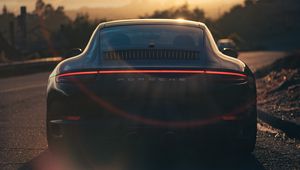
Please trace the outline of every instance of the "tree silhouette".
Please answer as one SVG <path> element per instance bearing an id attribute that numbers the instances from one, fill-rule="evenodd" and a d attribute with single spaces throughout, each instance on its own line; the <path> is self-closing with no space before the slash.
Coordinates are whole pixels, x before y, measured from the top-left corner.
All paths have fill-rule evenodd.
<path id="1" fill-rule="evenodd" d="M 6 5 L 4 5 L 2 11 L 3 16 L 4 15 L 8 14 L 8 11 Z"/>
<path id="2" fill-rule="evenodd" d="M 263 49 L 270 50 L 287 50 L 300 48 L 297 37 L 300 37 L 300 6 L 298 0 L 245 0 L 243 5 L 235 5 L 229 11 L 224 13 L 221 17 L 215 20 L 211 20 L 205 16 L 205 12 L 201 9 L 197 7 L 191 8 L 187 2 L 183 5 L 162 10 L 156 10 L 152 13 L 141 16 L 140 18 L 168 18 L 172 19 L 181 18 L 197 21 L 204 22 L 213 33 L 216 39 L 223 38 L 230 38 L 235 40 L 241 50 L 259 50 Z M 37 0 L 35 8 L 33 12 L 27 15 L 28 28 L 28 33 L 30 38 L 31 30 L 35 30 L 34 34 L 37 34 L 37 28 L 41 29 L 42 34 L 45 39 L 55 46 L 55 50 L 61 53 L 68 49 L 76 47 L 84 48 L 89 39 L 91 34 L 98 24 L 107 20 L 90 20 L 87 14 L 78 14 L 76 18 L 72 20 L 66 15 L 63 6 L 59 6 L 55 9 L 51 4 L 46 3 L 42 0 Z M 8 22 L 16 21 L 17 19 L 13 14 L 8 12 L 6 6 L 3 6 L 2 13 L 0 16 L 0 24 L 8 26 Z M 7 30 L 5 26 L 0 28 L 2 35 L 7 35 Z M 29 47 L 44 43 L 36 43 L 45 41 L 38 41 L 34 42 L 29 42 Z M 45 54 L 49 55 L 49 49 L 39 49 Z M 7 39 L 8 36 L 2 36 Z M 41 37 L 35 36 L 35 39 Z"/>
<path id="3" fill-rule="evenodd" d="M 241 43 L 242 49 L 268 49 L 275 50 L 282 49 L 299 48 L 300 46 L 295 37 L 300 37 L 299 29 L 300 27 L 300 6 L 298 0 L 284 0 L 286 1 L 278 0 L 245 0 L 245 6 L 238 5 L 233 7 L 230 11 L 226 13 L 220 18 L 215 22 L 215 28 L 221 32 L 222 37 L 227 37 L 233 34 L 238 35 L 244 42 L 242 45 Z"/>
<path id="4" fill-rule="evenodd" d="M 163 10 L 158 10 L 154 11 L 154 13 L 150 15 L 146 15 L 139 17 L 142 18 L 158 18 L 173 19 L 182 18 L 190 20 L 198 21 L 202 21 L 203 22 L 207 20 L 205 17 L 205 14 L 203 10 L 199 8 L 190 9 L 188 3 L 186 3 L 181 6 L 175 8 L 175 7 Z"/>

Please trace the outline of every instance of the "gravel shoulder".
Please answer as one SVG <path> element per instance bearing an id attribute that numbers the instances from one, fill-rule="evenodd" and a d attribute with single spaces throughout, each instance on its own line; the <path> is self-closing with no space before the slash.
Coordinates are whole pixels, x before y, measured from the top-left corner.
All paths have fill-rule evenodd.
<path id="1" fill-rule="evenodd" d="M 300 125 L 300 53 L 296 53 L 287 57 L 280 59 L 273 64 L 269 67 L 262 71 L 258 73 L 257 85 L 258 101 L 258 105 L 262 110 L 267 112 L 283 120 L 287 120 L 295 122 Z"/>

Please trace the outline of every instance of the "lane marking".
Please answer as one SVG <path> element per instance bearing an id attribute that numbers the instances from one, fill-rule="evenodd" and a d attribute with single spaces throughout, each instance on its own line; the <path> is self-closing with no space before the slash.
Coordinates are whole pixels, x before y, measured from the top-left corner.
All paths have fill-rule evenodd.
<path id="1" fill-rule="evenodd" d="M 0 93 L 7 93 L 19 91 L 26 90 L 30 89 L 35 88 L 46 86 L 46 85 L 44 82 L 43 84 L 39 84 L 33 85 L 24 86 L 20 87 L 7 89 L 0 91 Z"/>

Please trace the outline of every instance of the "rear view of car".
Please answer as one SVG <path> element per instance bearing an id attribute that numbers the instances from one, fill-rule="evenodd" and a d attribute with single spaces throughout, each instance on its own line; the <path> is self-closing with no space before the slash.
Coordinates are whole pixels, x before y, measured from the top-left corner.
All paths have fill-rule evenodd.
<path id="1" fill-rule="evenodd" d="M 54 148 L 62 141 L 66 142 L 70 138 L 76 138 L 79 145 L 86 141 L 99 141 L 97 148 L 106 143 L 137 142 L 162 142 L 166 136 L 184 143 L 191 144 L 197 147 L 204 140 L 203 135 L 213 141 L 218 142 L 228 140 L 236 149 L 245 153 L 250 153 L 254 149 L 256 137 L 256 90 L 253 75 L 246 65 L 238 60 L 224 55 L 220 53 L 210 33 L 205 25 L 197 22 L 169 20 L 128 20 L 99 24 L 84 52 L 78 56 L 66 60 L 59 64 L 49 78 L 47 104 L 47 129 L 49 146 Z M 75 140 L 69 140 L 74 144 Z"/>

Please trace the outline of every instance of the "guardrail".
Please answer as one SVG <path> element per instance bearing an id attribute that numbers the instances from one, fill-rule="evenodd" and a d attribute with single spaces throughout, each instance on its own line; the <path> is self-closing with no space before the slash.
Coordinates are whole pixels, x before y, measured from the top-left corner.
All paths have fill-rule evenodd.
<path id="1" fill-rule="evenodd" d="M 19 61 L 7 63 L 4 63 L 0 64 L 0 77 L 8 77 L 12 76 L 21 75 L 39 72 L 44 71 L 49 71 L 53 69 L 62 59 L 61 57 L 51 57 L 53 58 L 48 58 L 36 59 L 24 61 Z"/>

